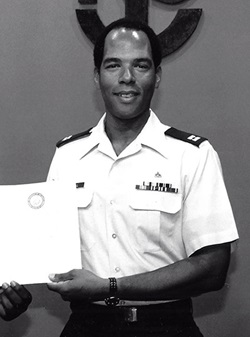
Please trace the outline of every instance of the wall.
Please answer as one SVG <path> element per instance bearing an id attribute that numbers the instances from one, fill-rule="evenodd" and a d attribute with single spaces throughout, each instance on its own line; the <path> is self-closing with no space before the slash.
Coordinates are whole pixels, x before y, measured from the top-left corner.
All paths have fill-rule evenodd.
<path id="1" fill-rule="evenodd" d="M 245 0 L 219 0 L 215 1 L 191 0 L 182 5 L 168 6 L 151 0 L 150 23 L 158 34 L 171 22 L 178 8 L 203 8 L 204 14 L 198 29 L 191 40 L 179 51 L 163 62 L 163 80 L 153 102 L 153 107 L 163 121 L 178 128 L 206 136 L 219 152 L 223 167 L 225 179 L 241 237 L 238 249 L 232 256 L 232 261 L 226 285 L 222 291 L 205 295 L 195 299 L 195 316 L 205 336 L 218 337 L 248 337 L 250 333 L 250 297 L 249 281 L 250 266 L 248 259 L 250 252 L 249 238 L 250 200 L 250 164 L 248 147 L 250 143 L 250 119 L 248 110 L 250 81 L 249 71 L 250 61 L 248 45 L 250 29 L 250 3 Z M 69 134 L 80 132 L 95 124 L 102 113 L 103 108 L 99 94 L 95 90 L 92 79 L 92 47 L 78 26 L 74 10 L 81 7 L 76 0 L 2 0 L 0 7 L 0 184 L 14 184 L 44 181 L 55 147 L 56 141 Z M 26 313 L 14 321 L 7 323 L 0 320 L 0 335 L 5 337 L 58 336 L 69 315 L 68 304 L 61 301 L 58 295 L 48 292 L 46 285 L 33 285 L 29 286 L 34 298 L 32 305 Z M 98 11 L 105 25 L 124 15 L 124 0 L 98 0 Z"/>

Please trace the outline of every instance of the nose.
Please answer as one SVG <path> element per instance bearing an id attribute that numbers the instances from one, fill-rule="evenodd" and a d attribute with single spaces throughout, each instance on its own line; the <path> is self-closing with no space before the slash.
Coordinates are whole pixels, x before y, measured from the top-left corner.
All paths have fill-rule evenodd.
<path id="1" fill-rule="evenodd" d="M 122 83 L 128 84 L 130 83 L 134 83 L 135 81 L 134 73 L 133 72 L 133 68 L 131 67 L 125 67 L 121 69 L 120 77 L 119 78 L 119 82 Z"/>

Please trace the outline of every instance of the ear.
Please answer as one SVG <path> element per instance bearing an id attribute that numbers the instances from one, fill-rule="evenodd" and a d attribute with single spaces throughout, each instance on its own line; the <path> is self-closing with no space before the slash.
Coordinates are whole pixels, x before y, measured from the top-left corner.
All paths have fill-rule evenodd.
<path id="1" fill-rule="evenodd" d="M 158 88 L 160 84 L 162 72 L 162 70 L 161 66 L 158 66 L 156 70 L 156 75 L 155 88 Z"/>
<path id="2" fill-rule="evenodd" d="M 100 86 L 99 82 L 100 76 L 99 71 L 95 66 L 94 73 L 94 82 L 98 90 L 99 88 L 100 90 Z"/>

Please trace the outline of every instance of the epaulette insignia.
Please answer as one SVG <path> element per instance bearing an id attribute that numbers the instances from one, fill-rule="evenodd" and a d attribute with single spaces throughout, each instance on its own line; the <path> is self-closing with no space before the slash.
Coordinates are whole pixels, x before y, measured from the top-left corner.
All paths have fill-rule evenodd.
<path id="1" fill-rule="evenodd" d="M 165 131 L 165 135 L 187 142 L 196 146 L 199 147 L 201 143 L 207 140 L 208 139 L 197 135 L 196 135 L 179 130 L 172 127 Z"/>
<path id="2" fill-rule="evenodd" d="M 63 139 L 57 142 L 56 147 L 60 148 L 62 146 L 76 140 L 89 136 L 91 133 L 92 128 L 89 129 L 83 132 L 73 135 L 66 137 Z"/>

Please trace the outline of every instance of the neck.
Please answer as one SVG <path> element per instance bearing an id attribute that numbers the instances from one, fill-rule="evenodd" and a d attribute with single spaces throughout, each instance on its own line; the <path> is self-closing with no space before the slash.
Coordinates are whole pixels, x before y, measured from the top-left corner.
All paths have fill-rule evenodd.
<path id="1" fill-rule="evenodd" d="M 137 137 L 143 128 L 149 117 L 150 113 L 148 110 L 148 113 L 133 119 L 118 119 L 111 116 L 107 114 L 105 122 L 105 128 L 108 138 L 109 138 L 116 153 L 118 155 Z"/>

